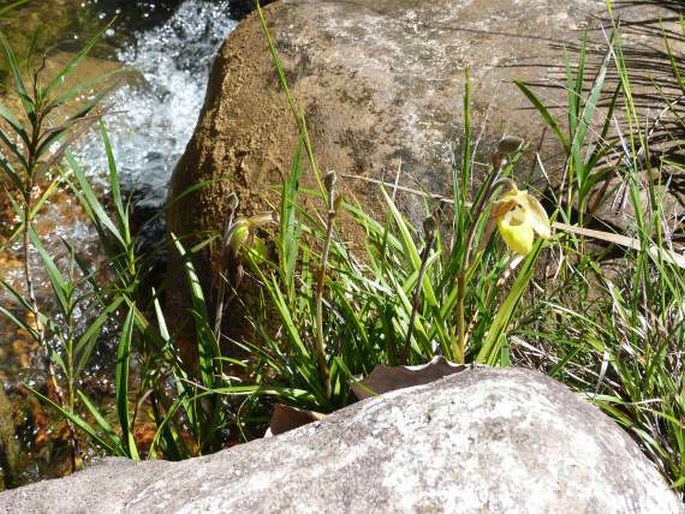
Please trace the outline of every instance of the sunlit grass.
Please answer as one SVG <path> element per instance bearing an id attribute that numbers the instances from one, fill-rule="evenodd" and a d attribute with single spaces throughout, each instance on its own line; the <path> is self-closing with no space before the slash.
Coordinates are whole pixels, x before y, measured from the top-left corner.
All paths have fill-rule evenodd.
<path id="1" fill-rule="evenodd" d="M 38 253 L 54 292 L 59 318 L 41 310 L 32 291 L 28 256 L 25 291 L 10 290 L 21 308 L 34 314 L 38 326 L 30 326 L 4 305 L 1 311 L 46 348 L 46 372 L 64 394 L 60 397 L 37 388 L 35 393 L 109 454 L 135 458 L 184 458 L 224 448 L 230 431 L 249 438 L 255 425 L 264 421 L 262 398 L 329 413 L 354 401 L 349 385 L 379 365 L 423 364 L 438 354 L 460 363 L 477 362 L 496 366 L 523 365 L 539 368 L 583 393 L 626 429 L 681 494 L 685 489 L 685 365 L 685 274 L 663 210 L 661 169 L 642 157 L 651 150 L 649 132 L 635 107 L 618 29 L 608 41 L 606 53 L 588 88 L 585 44 L 575 62 L 566 54 L 567 106 L 557 118 L 529 85 L 515 83 L 559 140 L 566 155 L 564 178 L 547 200 L 555 207 L 556 231 L 551 240 L 509 245 L 524 255 L 514 256 L 495 230 L 516 195 L 510 179 L 526 146 L 516 138 L 503 138 L 492 157 L 485 180 L 474 189 L 470 87 L 466 87 L 463 143 L 452 161 L 452 195 L 447 198 L 419 193 L 426 205 L 424 223 L 413 224 L 394 200 L 392 185 L 377 183 L 386 217 L 377 220 L 353 199 L 340 195 L 340 182 L 351 179 L 334 173 L 320 177 L 305 119 L 291 93 L 260 9 L 258 9 L 277 71 L 297 124 L 300 143 L 274 212 L 243 219 L 238 198 L 233 196 L 226 223 L 210 240 L 223 246 L 221 280 L 211 292 L 203 289 L 192 261 L 211 241 L 188 247 L 172 234 L 168 250 L 177 253 L 190 296 L 195 362 L 181 361 L 180 342 L 168 331 L 162 291 L 145 290 L 146 255 L 140 255 L 131 230 L 128 204 L 120 189 L 116 160 L 103 123 L 100 130 L 108 163 L 110 195 L 106 202 L 67 150 L 79 120 L 87 120 L 92 105 L 47 134 L 39 116 L 61 97 L 51 81 L 43 90 L 27 87 L 11 48 L 4 44 L 25 117 L 38 131 L 38 138 L 5 106 L 0 111 L 9 132 L 0 132 L 6 158 L 0 163 L 12 190 L 13 203 L 21 221 L 14 233 L 24 241 L 25 254 Z M 102 282 L 71 247 L 71 270 L 59 270 L 31 225 L 49 188 L 35 196 L 36 175 L 53 169 L 75 192 L 98 234 L 111 276 Z M 115 384 L 116 417 L 109 416 L 79 386 L 79 378 L 90 360 L 106 322 L 118 326 Z M 613 173 L 623 181 L 634 217 L 628 234 L 593 233 L 584 225 L 594 217 L 596 188 Z M 221 331 L 224 309 L 254 307 L 246 313 L 257 337 L 227 342 Z M 152 420 L 155 430 L 151 444 L 142 450 L 134 434 L 141 419 Z M 598 122 L 598 108 L 610 70 L 620 78 Z M 245 274 L 256 280 L 255 301 L 245 301 L 236 292 Z M 70 324 L 77 307 L 85 305 L 94 313 L 84 328 Z M 619 258 L 609 259 L 590 243 L 595 239 L 618 248 Z M 364 235 L 357 245 L 348 244 L 342 217 Z M 301 188 L 305 159 L 313 171 L 315 190 Z M 619 153 L 622 164 L 609 166 L 605 157 Z M 53 336 L 63 341 L 58 352 L 46 342 Z M 670 61 L 678 83 L 682 84 L 675 56 Z M 75 294 L 80 284 L 88 284 L 87 298 Z M 51 142 L 61 142 L 57 155 L 47 152 Z"/>

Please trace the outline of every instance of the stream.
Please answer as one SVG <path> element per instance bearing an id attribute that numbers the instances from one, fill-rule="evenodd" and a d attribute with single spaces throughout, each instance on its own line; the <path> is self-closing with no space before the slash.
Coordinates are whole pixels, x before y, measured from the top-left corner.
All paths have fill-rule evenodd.
<path id="1" fill-rule="evenodd" d="M 51 28 L 62 32 L 48 34 L 59 43 L 47 58 L 57 60 L 78 51 L 97 28 L 114 19 L 91 54 L 77 69 L 77 80 L 122 67 L 126 67 L 125 80 L 104 100 L 110 112 L 105 119 L 119 173 L 123 192 L 131 200 L 134 211 L 143 209 L 148 217 L 160 211 L 166 199 L 168 181 L 193 132 L 203 102 L 211 64 L 219 46 L 236 25 L 229 0 L 189 0 L 160 2 L 123 0 L 53 0 L 43 3 L 37 0 L 16 11 L 16 25 L 20 26 L 37 17 L 44 18 L 51 13 L 48 4 L 70 10 L 58 24 L 56 20 Z M 0 378 L 15 399 L 14 420 L 24 453 L 21 458 L 22 482 L 61 474 L 52 463 L 60 460 L 55 444 L 39 445 L 41 408 L 20 383 L 37 384 L 46 376 L 41 357 L 42 349 L 7 319 L 0 315 Z M 61 193 L 54 196 L 36 220 L 36 227 L 48 252 L 63 270 L 69 266 L 70 255 L 62 241 L 66 240 L 86 257 L 90 266 L 97 267 L 103 262 L 97 236 L 72 195 Z M 107 159 L 99 131 L 91 130 L 71 149 L 97 189 L 107 194 Z M 89 382 L 107 390 L 116 341 L 107 341 L 106 325 L 101 345 L 84 375 L 82 386 L 87 389 Z M 15 288 L 24 291 L 21 243 L 15 242 L 0 253 L 0 277 Z M 52 294 L 46 275 L 36 272 L 36 290 L 40 302 L 48 306 Z M 164 238 L 163 219 L 149 237 Z M 4 288 L 0 288 L 0 301 L 4 306 L 12 305 Z M 38 257 L 32 255 L 33 269 L 43 267 Z M 23 41 L 20 29 L 15 40 Z M 7 25 L 12 28 L 12 13 Z"/>
<path id="2" fill-rule="evenodd" d="M 99 26 L 116 16 L 116 22 L 104 33 L 102 44 L 94 49 L 95 58 L 84 60 L 75 73 L 90 77 L 119 66 L 132 71 L 123 75 L 125 79 L 103 102 L 111 112 L 105 119 L 124 194 L 131 199 L 135 212 L 143 211 L 146 218 L 158 213 L 165 202 L 168 182 L 175 166 L 193 132 L 202 105 L 211 64 L 220 44 L 237 23 L 231 18 L 229 1 L 186 0 L 171 8 L 158 8 L 154 2 L 93 1 L 81 4 Z M 50 255 L 65 268 L 70 257 L 61 240 L 66 240 L 76 248 L 96 267 L 100 259 L 97 235 L 71 195 L 57 194 L 36 219 L 37 228 Z M 0 316 L 0 378 L 10 385 L 43 373 L 41 368 L 33 369 L 34 354 L 39 351 L 20 337 L 12 324 Z M 106 194 L 108 179 L 107 159 L 99 131 L 91 130 L 71 149 L 97 189 Z M 23 290 L 22 246 L 18 240 L 0 258 L 0 271 L 3 279 L 19 290 Z M 38 295 L 49 299 L 51 292 L 47 277 L 37 274 L 36 285 Z M 151 227 L 142 237 L 161 239 L 165 236 L 162 220 Z M 75 51 L 80 48 L 78 35 L 68 36 L 78 43 L 62 43 L 59 47 Z M 32 256 L 33 269 L 41 269 L 42 265 L 37 255 Z M 0 303 L 9 301 L 6 292 L 0 290 Z"/>
<path id="3" fill-rule="evenodd" d="M 145 206 L 158 207 L 165 202 L 168 179 L 192 134 L 203 102 L 210 66 L 220 44 L 237 23 L 230 18 L 228 1 L 185 0 L 163 24 L 135 34 L 134 41 L 119 48 L 116 53 L 118 61 L 140 73 L 140 80 L 122 86 L 107 100 L 111 110 L 116 113 L 107 117 L 107 124 L 124 189 L 134 193 L 138 202 Z M 80 144 L 78 154 L 82 162 L 86 164 L 92 176 L 104 180 L 107 163 L 98 134 L 93 133 Z"/>

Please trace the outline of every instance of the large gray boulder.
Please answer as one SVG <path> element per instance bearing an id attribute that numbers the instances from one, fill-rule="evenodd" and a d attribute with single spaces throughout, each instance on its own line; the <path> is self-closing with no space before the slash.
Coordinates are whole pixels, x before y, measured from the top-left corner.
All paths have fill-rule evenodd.
<path id="1" fill-rule="evenodd" d="M 430 384 L 401 390 L 359 402 L 322 420 L 273 438 L 258 440 L 209 456 L 176 463 L 158 461 L 137 463 L 111 458 L 70 477 L 38 483 L 0 494 L 0 513 L 178 513 L 182 512 L 235 513 L 368 512 L 533 513 L 647 513 L 662 514 L 683 512 L 683 506 L 631 438 L 600 411 L 558 383 L 537 372 L 514 369 L 473 368 Z"/>

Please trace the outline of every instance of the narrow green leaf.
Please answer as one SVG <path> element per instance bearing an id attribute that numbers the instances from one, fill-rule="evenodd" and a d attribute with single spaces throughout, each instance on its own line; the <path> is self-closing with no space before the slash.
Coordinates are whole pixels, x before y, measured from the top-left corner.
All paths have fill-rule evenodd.
<path id="1" fill-rule="evenodd" d="M 463 102 L 463 106 L 464 118 L 463 122 L 464 132 L 462 144 L 462 163 L 459 177 L 455 176 L 456 168 L 453 172 L 453 187 L 459 187 L 459 191 L 454 191 L 454 207 L 466 205 L 466 196 L 472 174 L 472 161 L 473 157 L 472 138 L 471 94 L 471 82 L 468 70 L 465 71 L 465 90 Z"/>
<path id="2" fill-rule="evenodd" d="M 569 142 L 561 128 L 546 106 L 542 102 L 536 94 L 524 83 L 514 79 L 514 83 L 535 107 L 545 122 L 552 130 L 563 147 L 567 154 L 570 150 L 570 146 Z"/>
<path id="3" fill-rule="evenodd" d="M 120 68 L 97 76 L 93 79 L 80 83 L 62 94 L 52 99 L 48 104 L 48 108 L 53 109 L 57 109 L 79 96 L 87 96 L 89 101 L 79 103 L 79 107 L 71 116 L 71 120 L 81 118 L 95 107 L 102 104 L 102 100 L 108 96 L 117 86 L 117 81 L 106 82 L 111 78 L 129 71 L 125 68 Z M 96 92 L 93 91 L 97 88 Z"/>
<path id="4" fill-rule="evenodd" d="M 93 426 L 74 413 L 62 407 L 27 384 L 22 384 L 42 401 L 55 409 L 63 416 L 68 419 L 78 428 L 82 431 L 97 445 L 104 449 L 109 455 L 115 455 L 126 456 L 120 452 L 117 447 L 104 440 L 97 432 Z"/>
<path id="5" fill-rule="evenodd" d="M 42 261 L 56 299 L 58 300 L 60 310 L 64 314 L 69 314 L 71 307 L 70 300 L 67 293 L 68 285 L 68 280 L 64 278 L 51 257 L 44 247 L 40 239 L 33 226 L 29 224 L 29 235 L 31 243 L 38 253 Z"/>
<path id="6" fill-rule="evenodd" d="M 156 454 L 156 449 L 159 445 L 162 437 L 168 438 L 171 434 L 171 441 L 167 440 L 167 444 L 178 449 L 179 444 L 176 444 L 176 438 L 171 433 L 169 429 L 174 417 L 181 407 L 186 413 L 191 411 L 190 402 L 186 395 L 180 394 L 174 401 L 162 419 L 158 422 L 156 431 L 151 444 L 150 451 L 151 456 Z"/>
<path id="7" fill-rule="evenodd" d="M 56 191 L 59 184 L 59 177 L 55 177 L 41 192 L 37 200 L 35 200 L 29 213 L 29 218 L 30 220 L 34 219 L 45 203 L 52 195 Z M 8 194 L 8 198 L 12 206 L 20 221 L 13 229 L 8 239 L 11 242 L 16 240 L 23 233 L 24 225 L 23 218 L 24 214 L 22 206 L 16 201 L 12 195 Z"/>
<path id="8" fill-rule="evenodd" d="M 38 333 L 35 329 L 31 327 L 9 310 L 4 305 L 0 304 L 0 312 L 19 328 L 27 332 L 34 341 L 38 341 L 40 337 Z"/>
<path id="9" fill-rule="evenodd" d="M 84 207 L 90 215 L 93 221 L 104 233 L 112 236 L 119 244 L 122 251 L 127 248 L 125 240 L 118 229 L 113 223 L 102 205 L 95 194 L 85 173 L 80 165 L 69 152 L 65 153 L 70 167 L 80 186 L 79 197 Z"/>
<path id="10" fill-rule="evenodd" d="M 133 429 L 129 409 L 129 397 L 130 363 L 133 332 L 133 323 L 135 308 L 135 304 L 130 307 L 121 329 L 121 334 L 118 346 L 117 353 L 115 380 L 117 412 L 122 432 L 122 438 L 124 446 L 132 459 L 136 460 L 140 459 L 133 434 Z"/>
<path id="11" fill-rule="evenodd" d="M 397 207 L 384 188 L 381 188 L 382 194 L 392 216 L 392 218 L 399 230 L 403 247 L 406 252 L 411 264 L 414 269 L 418 270 L 421 264 L 420 253 L 414 241 L 409 228 L 404 219 L 404 217 L 399 211 Z"/>
<path id="12" fill-rule="evenodd" d="M 105 434 L 109 440 L 111 447 L 116 449 L 115 454 L 129 457 L 130 455 L 126 451 L 123 446 L 120 438 L 112 426 L 100 412 L 96 406 L 84 392 L 80 390 L 76 390 L 77 394 L 98 424 L 100 428 Z"/>
<path id="13" fill-rule="evenodd" d="M 592 170 L 582 165 L 581 150 L 586 147 L 586 143 L 585 138 L 592 122 L 597 104 L 604 85 L 612 52 L 608 52 L 604 58 L 595 78 L 589 95 L 585 102 L 582 115 L 575 132 L 573 138 L 571 145 L 576 166 L 577 176 L 579 187 L 583 187 L 587 174 Z"/>
<path id="14" fill-rule="evenodd" d="M 17 0 L 5 6 L 1 7 L 0 8 L 0 17 L 4 16 L 7 13 L 11 10 L 12 10 L 26 3 L 31 0 Z"/>
<path id="15" fill-rule="evenodd" d="M 159 299 L 156 292 L 153 287 L 152 292 L 154 300 L 153 299 L 154 308 L 161 338 L 166 342 L 169 342 L 171 339 L 167 326 L 164 314 L 160 304 Z"/>
<path id="16" fill-rule="evenodd" d="M 281 196 L 280 229 L 279 239 L 280 247 L 281 268 L 285 274 L 285 281 L 288 298 L 292 300 L 295 294 L 295 270 L 298 258 L 301 227 L 296 218 L 297 197 L 299 189 L 299 183 L 301 172 L 301 157 L 303 146 L 302 140 L 300 137 L 289 175 L 283 186 L 283 191 Z"/>
<path id="17" fill-rule="evenodd" d="M 101 310 L 99 314 L 88 326 L 81 336 L 77 339 L 74 350 L 78 360 L 75 368 L 74 375 L 79 376 L 90 360 L 93 351 L 104 325 L 116 312 L 116 311 L 124 301 L 124 296 L 116 296 L 111 303 Z"/>
<path id="18" fill-rule="evenodd" d="M 202 289 L 199 278 L 192 263 L 189 256 L 181 243 L 175 235 L 171 234 L 172 239 L 177 250 L 183 261 L 183 265 L 186 278 L 191 294 L 192 309 L 195 314 L 196 341 L 198 348 L 198 355 L 200 372 L 202 381 L 205 387 L 212 387 L 214 384 L 213 361 L 213 357 L 221 354 L 217 350 L 218 343 L 214 335 Z"/>
<path id="19" fill-rule="evenodd" d="M 477 362 L 492 365 L 496 365 L 501 355 L 502 338 L 506 336 L 506 332 L 513 318 L 515 311 L 517 305 L 524 293 L 528 284 L 534 273 L 536 260 L 542 246 L 543 240 L 538 240 L 533 249 L 521 265 L 521 268 L 508 294 L 497 311 L 476 359 Z"/>
<path id="20" fill-rule="evenodd" d="M 74 70 L 78 64 L 82 61 L 100 39 L 106 30 L 112 25 L 113 21 L 112 21 L 95 34 L 73 57 L 55 76 L 48 84 L 45 88 L 43 93 L 45 97 L 50 97 L 52 94 Z"/>
<path id="21" fill-rule="evenodd" d="M 105 124 L 101 120 L 100 125 L 100 132 L 104 144 L 107 157 L 112 198 L 119 224 L 120 230 L 128 247 L 131 243 L 131 239 L 129 223 L 129 215 L 128 210 L 124 206 L 119 183 L 119 175 L 110 140 Z"/>

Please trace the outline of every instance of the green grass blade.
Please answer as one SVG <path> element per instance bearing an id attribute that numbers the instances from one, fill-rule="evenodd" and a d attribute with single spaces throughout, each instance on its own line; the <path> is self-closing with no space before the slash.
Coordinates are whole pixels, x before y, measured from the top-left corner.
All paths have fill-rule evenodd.
<path id="1" fill-rule="evenodd" d="M 34 219 L 46 202 L 58 188 L 60 181 L 60 177 L 55 177 L 40 193 L 38 199 L 34 201 L 30 210 L 29 215 L 30 220 Z M 16 214 L 20 221 L 13 229 L 8 241 L 13 241 L 18 237 L 23 234 L 24 223 L 23 220 L 23 209 L 11 194 L 8 194 L 8 198 L 13 207 Z"/>
<path id="2" fill-rule="evenodd" d="M 129 392 L 131 348 L 133 335 L 135 304 L 131 304 L 121 329 L 121 333 L 117 351 L 117 358 L 115 370 L 115 380 L 117 412 L 122 433 L 122 440 L 125 448 L 132 459 L 136 460 L 140 459 L 133 434 L 133 428 L 131 424 L 131 420 L 129 408 Z"/>
<path id="3" fill-rule="evenodd" d="M 464 131 L 462 147 L 462 162 L 459 179 L 453 175 L 453 187 L 460 185 L 459 191 L 454 193 L 454 207 L 463 206 L 466 204 L 466 193 L 469 189 L 469 184 L 472 174 L 472 161 L 473 157 L 472 138 L 471 94 L 471 83 L 468 71 L 466 69 L 465 84 L 465 90 L 463 102 L 464 122 L 463 120 Z"/>
<path id="4" fill-rule="evenodd" d="M 126 242 L 119 230 L 110 219 L 106 211 L 95 194 L 83 169 L 70 152 L 67 152 L 66 155 L 69 165 L 77 180 L 80 187 L 78 194 L 82 204 L 89 214 L 94 223 L 106 234 L 111 235 L 119 244 L 123 251 L 127 248 Z"/>
<path id="5" fill-rule="evenodd" d="M 67 77 L 73 72 L 76 67 L 86 56 L 100 39 L 106 30 L 111 26 L 113 22 L 110 22 L 93 36 L 53 78 L 44 89 L 44 97 L 50 97 L 58 87 L 62 85 Z"/>
<path id="6" fill-rule="evenodd" d="M 534 248 L 521 265 L 521 268 L 509 292 L 496 313 L 485 339 L 476 358 L 476 362 L 492 365 L 497 364 L 501 355 L 502 340 L 514 316 L 515 310 L 526 289 L 528 284 L 534 273 L 536 260 L 543 242 L 538 240 Z"/>
<path id="7" fill-rule="evenodd" d="M 512 81 L 533 105 L 542 117 L 544 121 L 554 133 L 559 141 L 567 154 L 570 150 L 570 144 L 559 124 L 546 106 L 542 102 L 536 94 L 524 83 L 518 80 Z"/>
<path id="8" fill-rule="evenodd" d="M 78 360 L 75 368 L 74 375 L 79 376 L 91 358 L 98 336 L 101 334 L 104 324 L 113 317 L 119 307 L 124 301 L 124 296 L 116 296 L 112 302 L 100 311 L 99 315 L 89 324 L 87 328 L 76 341 L 75 350 Z"/>
<path id="9" fill-rule="evenodd" d="M 160 335 L 165 342 L 168 342 L 172 339 L 168 330 L 165 317 L 155 289 L 153 288 L 152 292 L 154 300 L 153 301 L 154 308 Z"/>
<path id="10" fill-rule="evenodd" d="M 90 413 L 98 424 L 100 428 L 105 434 L 110 442 L 109 445 L 112 450 L 108 453 L 115 455 L 129 456 L 123 446 L 120 438 L 112 426 L 102 415 L 95 405 L 83 391 L 77 389 L 77 394 Z"/>
<path id="11" fill-rule="evenodd" d="M 571 146 L 576 164 L 576 177 L 579 182 L 579 188 L 583 188 L 587 175 L 591 170 L 581 166 L 582 161 L 581 152 L 586 145 L 585 139 L 592 122 L 597 104 L 599 100 L 606 78 L 612 53 L 608 52 L 603 61 L 598 71 L 587 99 L 584 106 L 582 116 L 575 132 Z M 577 172 L 582 171 L 582 174 Z"/>
<path id="12" fill-rule="evenodd" d="M 110 182 L 111 194 L 115 210 L 119 223 L 119 227 L 126 246 L 130 248 L 131 240 L 129 222 L 129 215 L 128 210 L 124 206 L 119 181 L 119 175 L 110 140 L 105 124 L 101 121 L 99 126 L 107 157 Z"/>
<path id="13" fill-rule="evenodd" d="M 404 249 L 413 269 L 418 270 L 421 265 L 420 253 L 413 239 L 410 228 L 405 221 L 404 217 L 400 212 L 397 207 L 383 187 L 381 191 L 387 206 L 400 233 L 400 239 Z"/>
<path id="14" fill-rule="evenodd" d="M 271 36 L 265 19 L 264 14 L 259 2 L 257 2 L 256 7 L 257 15 L 268 45 L 269 50 L 282 88 L 286 96 L 290 108 L 298 128 L 299 134 L 303 142 L 312 171 L 320 192 L 324 193 L 325 189 L 321 180 L 320 173 L 311 141 L 309 136 L 305 118 L 292 95 L 289 88 L 286 75 L 275 44 Z"/>
<path id="15" fill-rule="evenodd" d="M 3 305 L 0 304 L 0 313 L 6 317 L 19 328 L 25 331 L 34 341 L 38 341 L 41 338 L 37 331 L 22 320 L 13 313 Z"/>
<path id="16" fill-rule="evenodd" d="M 30 1 L 31 0 L 17 0 L 5 6 L 1 7 L 0 8 L 0 17 L 1 17 L 8 13 L 9 11 L 14 9 Z"/>
<path id="17" fill-rule="evenodd" d="M 175 448 L 181 454 L 183 454 L 176 437 L 171 433 L 170 427 L 177 412 L 182 408 L 187 412 L 190 410 L 190 402 L 186 395 L 180 394 L 173 402 L 163 417 L 157 422 L 157 429 L 150 447 L 150 457 L 156 456 L 157 448 L 161 445 L 160 441 L 165 439 L 167 446 Z"/>
<path id="18" fill-rule="evenodd" d="M 213 331 L 199 278 L 188 254 L 181 243 L 175 235 L 171 234 L 173 242 L 183 262 L 184 273 L 191 292 L 192 311 L 195 317 L 196 341 L 198 348 L 198 356 L 201 379 L 204 386 L 210 388 L 214 386 L 213 358 L 221 353 L 217 351 L 218 343 Z"/>
<path id="19" fill-rule="evenodd" d="M 70 420 L 72 424 L 84 433 L 97 445 L 104 449 L 110 455 L 123 455 L 119 449 L 101 437 L 97 432 L 94 427 L 77 415 L 62 407 L 27 384 L 22 384 L 42 401 L 55 409 L 64 417 Z"/>
<path id="20" fill-rule="evenodd" d="M 284 184 L 281 197 L 280 218 L 279 250 L 280 266 L 284 273 L 284 278 L 289 299 L 293 300 L 295 293 L 295 270 L 298 258 L 301 227 L 296 218 L 297 197 L 299 189 L 299 183 L 302 169 L 301 158 L 303 143 L 300 139 L 294 156 L 290 174 Z"/>

